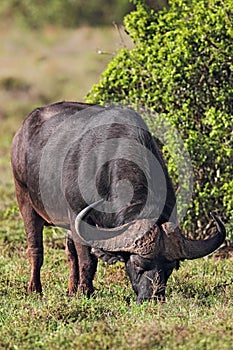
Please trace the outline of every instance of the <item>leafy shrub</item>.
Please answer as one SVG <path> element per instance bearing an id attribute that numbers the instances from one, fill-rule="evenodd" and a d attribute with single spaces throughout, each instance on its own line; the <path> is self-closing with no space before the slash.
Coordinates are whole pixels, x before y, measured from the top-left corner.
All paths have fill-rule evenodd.
<path id="1" fill-rule="evenodd" d="M 135 106 L 144 106 L 166 118 L 177 128 L 192 159 L 194 175 L 194 188 L 192 201 L 185 218 L 184 225 L 186 232 L 192 232 L 193 238 L 205 235 L 203 230 L 209 219 L 209 212 L 213 210 L 219 214 L 232 230 L 233 204 L 233 179 L 232 175 L 233 143 L 232 121 L 233 107 L 233 4 L 232 0 L 170 0 L 170 8 L 166 8 L 157 13 L 146 6 L 143 0 L 134 0 L 136 10 L 127 15 L 124 21 L 126 30 L 133 40 L 135 45 L 132 50 L 125 48 L 114 57 L 103 74 L 99 83 L 93 87 L 87 97 L 87 101 L 97 103 L 118 102 Z M 173 163 L 169 161 L 169 170 L 177 186 L 177 180 Z M 150 123 L 152 133 L 157 125 Z"/>

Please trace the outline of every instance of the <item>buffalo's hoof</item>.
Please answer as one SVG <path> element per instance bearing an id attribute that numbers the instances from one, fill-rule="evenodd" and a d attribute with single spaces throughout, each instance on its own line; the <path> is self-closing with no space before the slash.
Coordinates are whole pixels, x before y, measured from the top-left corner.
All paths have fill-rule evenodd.
<path id="1" fill-rule="evenodd" d="M 77 294 L 78 290 L 78 286 L 71 286 L 73 287 L 68 286 L 68 294 L 67 292 L 68 296 L 73 296 Z"/>
<path id="2" fill-rule="evenodd" d="M 83 285 L 79 285 L 78 292 L 79 295 L 84 295 L 88 297 L 88 298 L 94 293 L 94 289 L 92 285 L 91 287 L 89 286 Z"/>
<path id="3" fill-rule="evenodd" d="M 73 295 L 77 294 L 78 290 L 78 284 L 79 286 L 78 279 L 70 277 L 68 283 L 68 294 L 69 296 L 73 296 Z"/>
<path id="4" fill-rule="evenodd" d="M 39 284 L 32 282 L 30 282 L 27 289 L 28 294 L 33 293 L 31 292 L 35 292 L 37 293 L 42 294 L 42 287 L 40 283 Z"/>

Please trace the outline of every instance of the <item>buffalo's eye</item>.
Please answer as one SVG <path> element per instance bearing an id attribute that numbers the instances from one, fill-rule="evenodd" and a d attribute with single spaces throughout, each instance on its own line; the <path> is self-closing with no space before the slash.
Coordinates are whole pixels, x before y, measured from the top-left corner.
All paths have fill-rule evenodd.
<path id="1" fill-rule="evenodd" d="M 142 265 L 139 260 L 135 259 L 133 262 L 133 265 L 135 270 L 138 274 L 142 274 L 144 271 L 144 269 Z"/>
<path id="2" fill-rule="evenodd" d="M 135 270 L 136 270 L 138 274 L 142 274 L 144 271 L 144 269 L 142 267 L 135 264 Z"/>

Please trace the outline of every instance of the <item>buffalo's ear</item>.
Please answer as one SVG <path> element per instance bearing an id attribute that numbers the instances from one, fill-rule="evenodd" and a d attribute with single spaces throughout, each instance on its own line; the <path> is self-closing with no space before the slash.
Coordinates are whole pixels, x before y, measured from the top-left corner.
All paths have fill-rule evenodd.
<path id="1" fill-rule="evenodd" d="M 114 264 L 118 261 L 124 262 L 125 260 L 123 256 L 119 254 L 115 253 L 106 252 L 100 249 L 96 248 L 92 248 L 90 252 L 98 258 L 99 258 L 103 261 L 109 264 Z"/>

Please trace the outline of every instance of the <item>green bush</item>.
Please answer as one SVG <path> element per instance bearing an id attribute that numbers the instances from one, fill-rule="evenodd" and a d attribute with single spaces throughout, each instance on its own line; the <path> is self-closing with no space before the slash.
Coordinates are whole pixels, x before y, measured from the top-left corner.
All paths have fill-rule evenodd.
<path id="1" fill-rule="evenodd" d="M 127 15 L 124 21 L 126 30 L 134 41 L 134 48 L 130 50 L 126 48 L 118 52 L 102 75 L 100 82 L 92 88 L 87 97 L 87 101 L 97 103 L 118 102 L 135 106 L 143 106 L 159 113 L 161 117 L 168 119 L 178 130 L 191 157 L 194 175 L 194 187 L 192 200 L 183 223 L 184 229 L 195 237 L 203 236 L 207 233 L 203 229 L 209 221 L 209 212 L 213 211 L 219 214 L 228 225 L 228 238 L 232 237 L 233 197 L 233 178 L 232 174 L 233 144 L 232 118 L 233 110 L 233 0 L 170 0 L 170 8 L 166 8 L 157 13 L 146 6 L 142 0 L 135 0 L 136 10 Z M 169 160 L 169 170 L 177 187 L 177 177 L 173 162 Z M 152 119 L 150 125 L 152 133 L 156 126 Z"/>

